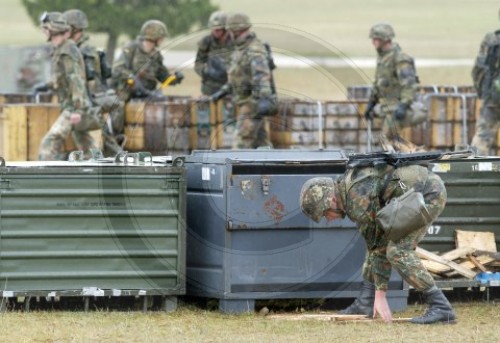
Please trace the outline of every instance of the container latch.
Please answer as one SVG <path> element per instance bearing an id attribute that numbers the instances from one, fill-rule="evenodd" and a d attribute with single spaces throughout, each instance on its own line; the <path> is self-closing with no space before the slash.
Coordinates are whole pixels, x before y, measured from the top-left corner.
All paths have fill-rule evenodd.
<path id="1" fill-rule="evenodd" d="M 269 176 L 262 176 L 261 178 L 261 182 L 262 190 L 265 196 L 269 194 L 270 186 L 270 180 Z"/>

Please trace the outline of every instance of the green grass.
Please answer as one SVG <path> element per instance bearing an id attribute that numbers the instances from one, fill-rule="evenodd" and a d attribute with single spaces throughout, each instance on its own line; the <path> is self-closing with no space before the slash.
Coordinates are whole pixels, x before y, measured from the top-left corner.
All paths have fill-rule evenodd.
<path id="1" fill-rule="evenodd" d="M 330 55 L 336 49 L 350 56 L 373 56 L 373 49 L 367 36 L 371 25 L 380 21 L 390 21 L 395 28 L 397 39 L 409 54 L 419 57 L 446 57 L 473 58 L 477 52 L 480 41 L 485 33 L 499 28 L 498 15 L 499 6 L 496 0 L 376 0 L 352 0 L 348 1 L 332 0 L 316 0 L 308 2 L 301 0 L 289 0 L 285 2 L 277 0 L 258 1 L 248 0 L 212 0 L 222 9 L 228 11 L 240 11 L 248 13 L 254 23 L 255 29 L 272 28 L 264 31 L 262 38 L 283 49 L 300 54 Z M 2 29 L 0 33 L 0 45 L 34 45 L 42 43 L 44 39 L 36 26 L 31 22 L 19 0 L 3 0 L 0 5 L 0 19 L 2 23 Z M 177 48 L 194 48 L 194 40 L 187 39 Z M 97 34 L 93 39 L 96 44 L 103 46 L 105 37 Z"/>
<path id="2" fill-rule="evenodd" d="M 406 0 L 352 0 L 348 1 L 316 0 L 307 4 L 302 0 L 288 0 L 285 6 L 282 1 L 274 0 L 262 1 L 257 4 L 251 0 L 212 0 L 225 11 L 242 11 L 249 14 L 261 38 L 271 42 L 275 51 L 294 56 L 313 54 L 323 56 L 361 56 L 375 59 L 375 53 L 367 36 L 370 25 L 381 20 L 387 20 L 394 24 L 398 40 L 406 51 L 415 57 L 452 58 L 468 58 L 472 60 L 476 54 L 481 39 L 485 33 L 498 27 L 498 2 L 491 0 L 443 0 L 439 1 L 425 0 L 418 1 Z M 306 99 L 345 99 L 345 86 L 370 83 L 374 73 L 373 69 L 352 70 L 344 68 L 326 69 L 322 68 L 302 69 L 278 67 L 275 73 L 276 82 L 281 94 Z M 31 22 L 19 0 L 5 0 L 0 3 L 0 18 L 3 28 L 0 32 L 0 45 L 44 45 L 44 37 L 35 25 Z M 438 68 L 422 68 L 418 70 L 422 85 L 441 84 L 471 84 L 470 67 L 442 67 Z M 182 85 L 166 89 L 167 94 L 199 96 L 199 78 L 189 67 L 185 70 L 186 78 Z M 166 45 L 172 49 L 195 49 L 196 42 L 200 36 L 198 32 L 171 39 Z M 98 46 L 104 46 L 106 37 L 102 34 L 92 35 L 92 41 Z M 119 43 L 125 42 L 129 38 L 122 36 Z"/>
<path id="3" fill-rule="evenodd" d="M 2 342 L 318 342 L 323 341 L 342 342 L 500 342 L 500 332 L 497 325 L 500 320 L 500 309 L 498 305 L 482 303 L 460 303 L 454 305 L 458 316 L 458 325 L 443 325 L 421 326 L 409 324 L 386 324 L 381 322 L 357 323 L 337 323 L 313 320 L 301 321 L 274 320 L 254 314 L 230 315 L 188 307 L 184 307 L 171 314 L 156 312 L 145 314 L 138 312 L 93 312 L 89 313 L 75 312 L 9 312 L 1 315 L 0 326 L 2 333 Z M 394 317 L 409 317 L 420 315 L 424 309 L 422 305 L 412 305 L 404 313 L 396 313 Z"/>

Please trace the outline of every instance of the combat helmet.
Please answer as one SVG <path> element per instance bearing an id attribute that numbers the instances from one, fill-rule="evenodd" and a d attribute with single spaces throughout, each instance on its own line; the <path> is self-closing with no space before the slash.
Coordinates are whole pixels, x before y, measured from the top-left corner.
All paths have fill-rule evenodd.
<path id="1" fill-rule="evenodd" d="M 82 30 L 88 28 L 89 25 L 88 20 L 86 14 L 82 11 L 78 9 L 72 9 L 64 12 L 63 15 L 64 19 L 66 20 L 69 25 L 76 29 Z"/>
<path id="2" fill-rule="evenodd" d="M 303 213 L 316 222 L 319 222 L 323 216 L 325 210 L 332 208 L 332 199 L 336 194 L 337 183 L 331 178 L 325 177 L 318 177 L 309 180 L 304 183 L 300 195 L 300 205 Z"/>
<path id="3" fill-rule="evenodd" d="M 156 41 L 163 38 L 167 37 L 168 33 L 166 25 L 162 21 L 158 20 L 148 20 L 142 25 L 140 32 L 140 37 L 147 40 Z"/>
<path id="4" fill-rule="evenodd" d="M 226 25 L 226 30 L 231 31 L 241 31 L 249 29 L 251 26 L 250 18 L 246 14 L 242 13 L 234 13 L 227 16 Z"/>
<path id="5" fill-rule="evenodd" d="M 369 38 L 374 39 L 379 39 L 383 41 L 387 41 L 392 40 L 395 36 L 395 34 L 394 30 L 390 24 L 386 23 L 377 23 L 370 29 Z"/>
<path id="6" fill-rule="evenodd" d="M 40 18 L 41 27 L 53 33 L 62 33 L 70 30 L 71 28 L 60 12 L 44 12 Z"/>
<path id="7" fill-rule="evenodd" d="M 217 11 L 212 13 L 208 21 L 208 26 L 211 30 L 218 29 L 225 29 L 226 22 L 227 18 L 227 14 L 225 12 L 221 11 Z"/>

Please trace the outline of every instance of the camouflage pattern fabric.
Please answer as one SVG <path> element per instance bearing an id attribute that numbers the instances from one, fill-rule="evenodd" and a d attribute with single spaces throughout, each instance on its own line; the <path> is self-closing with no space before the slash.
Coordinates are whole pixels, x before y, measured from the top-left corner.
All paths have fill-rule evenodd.
<path id="1" fill-rule="evenodd" d="M 135 96 L 134 89 L 127 85 L 127 81 L 131 76 L 135 76 L 136 80 L 146 91 L 154 91 L 159 83 L 163 83 L 169 74 L 168 70 L 163 64 L 163 58 L 160 50 L 156 48 L 149 54 L 143 51 L 141 47 L 141 39 L 136 39 L 125 46 L 122 51 L 119 57 L 114 61 L 112 69 L 112 81 L 113 87 L 123 100 L 127 101 L 131 98 Z"/>
<path id="2" fill-rule="evenodd" d="M 472 140 L 471 144 L 477 148 L 479 154 L 484 155 L 497 155 L 493 150 L 496 139 L 498 130 L 500 126 L 500 106 L 492 100 L 490 96 L 491 92 L 491 83 L 488 83 L 487 80 L 491 81 L 495 75 L 500 74 L 500 61 L 496 61 L 499 69 L 490 71 L 490 67 L 486 65 L 487 54 L 490 47 L 495 44 L 500 44 L 500 31 L 489 33 L 484 37 L 480 45 L 478 56 L 476 57 L 475 64 L 472 71 L 472 76 L 478 95 L 482 100 L 480 116 L 476 124 L 476 131 Z"/>
<path id="3" fill-rule="evenodd" d="M 264 119 L 256 115 L 256 107 L 259 98 L 272 96 L 271 83 L 271 72 L 267 62 L 267 53 L 265 47 L 253 32 L 248 32 L 246 35 L 238 37 L 234 51 L 231 57 L 231 64 L 228 73 L 228 82 L 223 88 L 228 88 L 232 92 L 234 100 L 238 106 L 239 120 L 236 131 L 236 139 L 232 147 L 257 148 L 263 144 L 271 146 L 268 130 L 264 126 Z M 250 125 L 248 119 L 252 119 L 252 125 Z"/>
<path id="4" fill-rule="evenodd" d="M 85 33 L 78 41 L 75 41 L 83 56 L 85 64 L 90 66 L 90 68 L 86 68 L 86 72 L 90 72 L 95 74 L 93 79 L 91 81 L 87 76 L 86 79 L 87 88 L 90 94 L 94 94 L 106 91 L 106 87 L 102 83 L 100 78 L 101 76 L 101 69 L 100 60 L 98 52 L 96 48 L 90 44 L 89 39 L 89 35 Z"/>
<path id="5" fill-rule="evenodd" d="M 164 82 L 169 75 L 169 71 L 163 64 L 163 58 L 160 50 L 156 48 L 149 54 L 145 52 L 141 49 L 141 39 L 139 38 L 127 44 L 124 48 L 120 56 L 114 61 L 112 69 L 112 87 L 114 88 L 121 100 L 126 102 L 133 98 L 138 96 L 137 91 L 137 87 L 142 88 L 147 92 L 155 90 L 159 82 Z M 124 122 L 125 118 L 124 109 L 122 108 L 112 112 L 113 122 L 113 129 L 115 133 L 122 133 L 124 129 Z M 127 86 L 127 81 L 132 75 L 136 79 L 134 87 Z"/>
<path id="6" fill-rule="evenodd" d="M 500 106 L 495 105 L 490 105 L 489 100 L 484 100 L 480 112 L 480 116 L 476 124 L 476 130 L 473 138 L 471 144 L 477 148 L 478 154 L 483 155 L 496 155 L 493 148 L 497 139 L 497 133 L 500 127 Z M 500 142 L 496 143 L 500 145 Z"/>
<path id="7" fill-rule="evenodd" d="M 94 114 L 90 112 L 91 106 L 85 84 L 85 75 L 83 58 L 76 44 L 71 40 L 67 40 L 55 48 L 52 55 L 52 77 L 51 84 L 57 93 L 61 109 L 61 113 L 58 119 L 44 137 L 40 146 L 39 155 L 39 160 L 60 160 L 64 159 L 64 140 L 72 130 L 69 118 L 72 113 L 78 113 L 82 115 L 82 122 L 90 122 L 86 117 Z M 86 151 L 90 148 L 94 148 L 95 146 L 92 138 L 84 126 L 77 132 L 73 132 L 73 138 L 77 147 L 82 150 Z"/>
<path id="8" fill-rule="evenodd" d="M 365 279 L 375 284 L 377 290 L 387 290 L 392 267 L 411 285 L 420 291 L 426 290 L 434 285 L 434 280 L 422 264 L 415 252 L 416 247 L 427 231 L 428 227 L 424 227 L 416 231 L 397 242 L 390 241 L 385 238 L 383 229 L 379 227 L 375 220 L 377 211 L 392 198 L 400 196 L 408 189 L 413 188 L 424 195 L 424 199 L 433 222 L 443 210 L 446 202 L 446 190 L 442 181 L 437 175 L 430 172 L 424 167 L 416 165 L 411 165 L 395 169 L 391 166 L 380 166 L 355 169 L 348 171 L 339 184 L 340 195 L 348 217 L 358 224 L 361 234 L 365 240 L 368 251 L 363 268 L 363 274 Z"/>
<path id="9" fill-rule="evenodd" d="M 86 73 L 94 73 L 92 80 L 86 74 L 86 85 L 90 96 L 93 97 L 100 93 L 105 93 L 107 90 L 107 85 L 103 84 L 100 58 L 97 49 L 89 43 L 89 34 L 83 34 L 79 40 L 75 42 L 83 55 Z M 114 156 L 123 150 L 114 137 L 105 126 L 106 124 L 103 119 L 102 124 L 103 156 Z M 107 115 L 110 115 L 124 113 L 124 102 L 116 96 L 112 107 L 113 111 Z"/>
<path id="10" fill-rule="evenodd" d="M 227 70 L 230 63 L 231 54 L 233 50 L 233 45 L 232 41 L 228 39 L 224 42 L 221 42 L 214 38 L 211 33 L 203 38 L 198 43 L 198 48 L 195 63 L 195 71 L 202 79 L 201 92 L 205 95 L 210 95 L 216 92 L 227 82 L 227 80 L 215 79 L 209 76 L 204 72 L 207 67 L 207 62 L 212 58 L 216 58 L 220 60 Z"/>
<path id="11" fill-rule="evenodd" d="M 378 53 L 377 64 L 373 89 L 370 101 L 378 97 L 380 108 L 380 114 L 385 118 L 383 124 L 382 130 L 384 135 L 389 138 L 396 136 L 401 131 L 403 124 L 393 118 L 393 114 L 399 103 L 411 104 L 415 97 L 417 89 L 417 78 L 413 58 L 403 52 L 397 43 L 393 43 L 392 49 Z M 412 114 L 409 109 L 407 116 Z"/>

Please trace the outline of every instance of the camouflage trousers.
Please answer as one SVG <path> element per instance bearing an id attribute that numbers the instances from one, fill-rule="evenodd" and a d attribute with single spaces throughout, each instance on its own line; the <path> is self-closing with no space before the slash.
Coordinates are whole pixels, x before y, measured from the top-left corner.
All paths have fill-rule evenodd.
<path id="1" fill-rule="evenodd" d="M 265 146 L 272 147 L 272 144 L 269 137 L 270 137 L 269 130 L 266 126 L 266 122 L 265 118 L 257 117 L 252 110 L 252 105 L 245 104 L 239 107 L 238 112 L 238 122 L 237 120 L 235 135 L 233 143 L 233 149 L 254 149 Z"/>
<path id="2" fill-rule="evenodd" d="M 497 139 L 497 133 L 500 126 L 500 106 L 491 106 L 487 100 L 485 100 L 482 106 L 479 118 L 476 125 L 476 131 L 471 143 L 472 145 L 476 147 L 480 155 L 496 155 L 496 152 L 493 152 L 493 148 Z M 500 142 L 496 143 L 500 145 Z"/>
<path id="3" fill-rule="evenodd" d="M 428 230 L 429 226 L 422 227 L 396 242 L 388 240 L 383 236 L 383 230 L 377 226 L 373 226 L 371 230 L 377 230 L 378 239 L 376 245 L 372 248 L 368 250 L 363 267 L 363 278 L 375 284 L 376 289 L 381 290 L 387 290 L 392 268 L 396 270 L 406 282 L 419 291 L 424 291 L 429 289 L 435 285 L 434 279 L 424 266 L 415 251 L 418 244 L 423 238 Z M 425 203 L 433 222 L 440 215 L 445 206 L 447 196 L 445 187 L 440 178 L 434 174 L 430 174 L 423 191 Z"/>
<path id="4" fill-rule="evenodd" d="M 91 148 L 95 148 L 95 143 L 92 137 L 89 133 L 89 131 L 79 130 L 75 130 L 70 122 L 70 113 L 67 111 L 63 111 L 42 140 L 39 150 L 39 154 L 38 159 L 42 161 L 59 160 L 66 160 L 66 155 L 64 145 L 66 138 L 71 134 L 74 142 L 77 148 L 87 153 Z"/>

